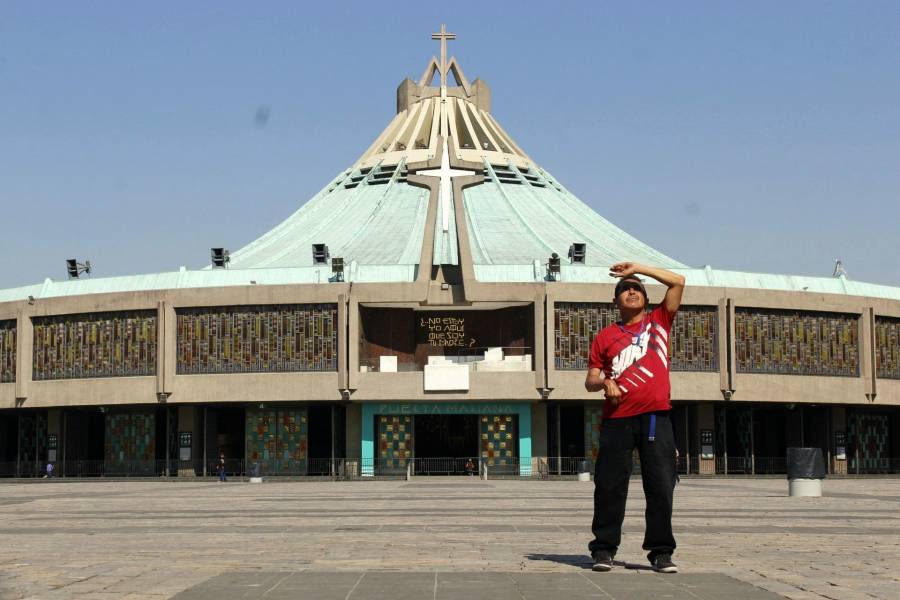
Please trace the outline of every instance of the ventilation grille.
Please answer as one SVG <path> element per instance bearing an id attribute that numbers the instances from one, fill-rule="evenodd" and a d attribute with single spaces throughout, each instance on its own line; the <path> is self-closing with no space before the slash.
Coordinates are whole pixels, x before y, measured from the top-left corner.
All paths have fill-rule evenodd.
<path id="1" fill-rule="evenodd" d="M 503 165 L 493 166 L 493 168 L 497 181 L 500 183 L 520 185 L 522 182 L 517 171 L 514 167 Z"/>
<path id="2" fill-rule="evenodd" d="M 357 170 L 343 183 L 343 187 L 347 189 L 351 189 L 356 187 L 365 181 L 366 185 L 379 185 L 388 184 L 396 174 L 397 179 L 396 181 L 402 183 L 407 181 L 407 177 L 408 171 L 405 164 L 397 174 L 398 165 L 394 165 L 380 166 L 374 168 L 365 168 Z"/>
<path id="3" fill-rule="evenodd" d="M 513 165 L 492 165 L 496 183 L 504 184 L 517 185 L 527 184 L 533 187 L 545 188 L 551 186 L 560 191 L 562 190 L 553 182 L 544 177 L 542 172 L 532 168 L 527 168 L 521 169 Z M 485 169 L 485 177 L 490 174 Z"/>
<path id="4" fill-rule="evenodd" d="M 355 171 L 345 182 L 344 185 L 345 188 L 349 189 L 357 187 L 366 177 L 370 173 L 372 169 L 370 168 L 364 168 Z"/>

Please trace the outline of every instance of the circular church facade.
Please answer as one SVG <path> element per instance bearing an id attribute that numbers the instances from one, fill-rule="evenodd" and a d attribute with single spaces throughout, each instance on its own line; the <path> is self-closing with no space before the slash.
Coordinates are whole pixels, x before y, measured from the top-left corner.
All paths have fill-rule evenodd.
<path id="1" fill-rule="evenodd" d="M 685 276 L 687 285 L 670 341 L 673 413 L 682 474 L 784 473 L 786 447 L 821 447 L 831 474 L 900 472 L 900 288 L 852 281 L 842 274 L 827 278 L 693 268 L 663 254 L 602 218 L 530 158 L 492 115 L 490 87 L 480 79 L 469 82 L 457 61 L 442 51 L 417 82 L 406 78 L 397 89 L 397 114 L 364 154 L 279 225 L 241 250 L 211 249 L 211 264 L 204 269 L 110 278 L 87 278 L 74 260 L 67 279 L 0 291 L 0 477 L 39 476 L 51 462 L 58 476 L 203 476 L 214 472 L 222 458 L 229 473 L 357 478 L 422 474 L 463 474 L 474 467 L 493 476 L 538 477 L 569 475 L 596 456 L 603 400 L 583 388 L 589 347 L 596 332 L 616 319 L 608 266 L 623 259 L 663 267 Z M 647 285 L 651 303 L 662 300 L 663 286 Z"/>

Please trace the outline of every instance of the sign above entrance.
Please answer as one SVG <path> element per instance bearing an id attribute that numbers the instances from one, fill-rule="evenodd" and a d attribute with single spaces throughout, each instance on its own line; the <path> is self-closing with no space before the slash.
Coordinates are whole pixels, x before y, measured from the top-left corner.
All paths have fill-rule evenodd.
<path id="1" fill-rule="evenodd" d="M 465 414 L 498 415 L 519 414 L 519 403 L 470 403 L 382 403 L 374 405 L 374 413 L 381 415 L 404 415 L 427 414 Z"/>

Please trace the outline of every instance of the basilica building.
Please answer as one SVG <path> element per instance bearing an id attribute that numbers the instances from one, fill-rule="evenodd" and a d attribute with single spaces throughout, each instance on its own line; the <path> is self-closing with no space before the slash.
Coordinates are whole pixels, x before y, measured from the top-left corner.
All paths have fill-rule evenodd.
<path id="1" fill-rule="evenodd" d="M 852 281 L 839 272 L 834 278 L 740 272 L 688 266 L 624 232 L 581 201 L 516 143 L 492 112 L 491 89 L 483 79 L 469 80 L 445 48 L 453 33 L 435 33 L 441 48 L 418 80 L 404 79 L 396 90 L 396 116 L 362 154 L 276 227 L 241 249 L 212 248 L 210 265 L 194 270 L 104 278 L 87 278 L 83 264 L 69 260 L 69 278 L 0 291 L 0 477 L 38 476 L 52 462 L 59 477 L 140 476 L 195 477 L 211 474 L 222 457 L 230 473 L 358 478 L 477 472 L 510 477 L 568 476 L 596 456 L 603 398 L 584 389 L 588 349 L 597 331 L 617 319 L 608 267 L 624 259 L 661 267 L 683 274 L 688 283 L 670 342 L 673 405 L 682 474 L 784 473 L 786 447 L 821 447 L 831 474 L 900 473 L 900 288 Z M 648 281 L 651 304 L 660 301 L 665 289 Z"/>

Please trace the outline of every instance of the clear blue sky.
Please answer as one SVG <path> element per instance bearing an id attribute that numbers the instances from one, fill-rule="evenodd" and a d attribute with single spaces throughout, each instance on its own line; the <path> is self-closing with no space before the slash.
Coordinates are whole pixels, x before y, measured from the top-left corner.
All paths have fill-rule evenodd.
<path id="1" fill-rule="evenodd" d="M 162 271 L 207 265 L 211 245 L 238 249 L 289 215 L 362 153 L 395 113 L 395 88 L 405 76 L 418 77 L 437 48 L 429 35 L 444 21 L 459 39 L 449 45 L 470 79 L 482 76 L 493 89 L 493 113 L 526 151 L 590 206 L 630 233 L 688 264 L 753 271 L 830 275 L 835 257 L 842 259 L 851 278 L 900 286 L 900 2 L 811 2 L 517 3 L 452 2 L 446 11 L 422 3 L 40 2 L 6 0 L 0 6 L 0 288 L 65 277 L 64 258 L 91 259 L 97 277 Z M 253 123 L 260 106 L 270 111 L 264 128 Z"/>

